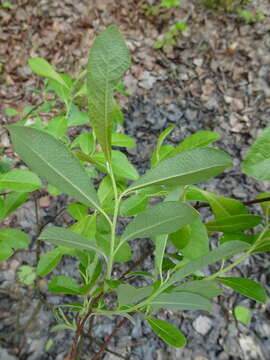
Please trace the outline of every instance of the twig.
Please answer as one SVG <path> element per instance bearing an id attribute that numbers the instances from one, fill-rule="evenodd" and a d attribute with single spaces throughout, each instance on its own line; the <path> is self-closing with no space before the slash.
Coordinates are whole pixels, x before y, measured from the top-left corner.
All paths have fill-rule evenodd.
<path id="1" fill-rule="evenodd" d="M 35 215 L 36 220 L 37 236 L 38 237 L 40 233 L 40 226 L 41 228 L 40 221 L 40 217 L 38 204 L 38 200 L 36 196 L 34 194 Z M 38 263 L 40 259 L 41 250 L 40 243 L 41 242 L 37 241 L 36 248 L 35 253 L 36 251 L 36 263 Z"/>
<path id="2" fill-rule="evenodd" d="M 77 322 L 77 328 L 73 340 L 70 353 L 69 354 L 66 359 L 67 360 L 76 360 L 78 351 L 78 347 L 80 340 L 80 339 L 83 334 L 84 327 L 88 319 L 92 314 L 94 309 L 97 305 L 100 299 L 106 295 L 103 293 L 101 293 L 93 300 L 91 308 L 90 308 L 85 316 L 81 319 L 79 318 Z"/>
<path id="3" fill-rule="evenodd" d="M 247 201 L 243 202 L 244 205 L 250 205 L 254 204 L 261 203 L 265 202 L 270 201 L 270 197 L 266 197 L 264 198 L 260 198 Z"/>
<path id="4" fill-rule="evenodd" d="M 6 192 L 0 193 L 0 196 L 5 196 L 11 193 L 11 191 Z"/>
<path id="5" fill-rule="evenodd" d="M 119 280 L 121 280 L 130 272 L 139 265 L 149 256 L 153 253 L 155 247 L 151 246 L 148 251 L 144 254 L 128 268 L 128 270 L 123 273 L 120 277 Z"/>
<path id="6" fill-rule="evenodd" d="M 38 235 L 37 233 L 37 237 L 39 236 L 41 232 L 44 228 L 46 226 L 50 223 L 54 221 L 57 217 L 63 213 L 66 207 L 62 207 L 54 216 L 53 218 L 48 220 L 44 223 L 40 225 Z"/>
<path id="7" fill-rule="evenodd" d="M 42 105 L 43 105 L 45 101 L 43 101 L 41 102 L 36 105 L 27 113 L 26 114 L 26 115 L 22 117 L 19 121 L 22 122 L 25 120 L 27 120 L 28 117 L 36 110 Z"/>
<path id="8" fill-rule="evenodd" d="M 21 327 L 16 330 L 11 334 L 9 335 L 13 335 L 19 332 L 25 331 L 30 325 L 36 317 L 40 311 L 42 306 L 42 302 L 40 299 L 37 305 L 29 318 Z"/>
<path id="9" fill-rule="evenodd" d="M 128 320 L 127 318 L 123 318 L 115 327 L 110 335 L 109 335 L 100 348 L 100 350 L 94 356 L 91 360 L 96 360 L 100 359 L 100 356 L 104 353 L 102 352 L 106 351 L 107 346 L 111 340 L 123 326 L 127 321 Z"/>
<path id="10" fill-rule="evenodd" d="M 266 198 L 261 198 L 249 200 L 247 201 L 243 201 L 242 204 L 247 205 L 251 205 L 266 202 L 270 201 L 270 197 L 264 197 Z M 209 207 L 209 204 L 205 202 L 197 202 L 193 207 L 197 209 L 205 207 Z"/>
<path id="11" fill-rule="evenodd" d="M 105 351 L 114 355 L 122 359 L 126 360 L 128 359 L 124 356 L 112 350 L 107 347 L 106 347 Z M 90 337 L 91 340 L 100 347 L 104 344 L 103 343 L 99 341 L 91 335 L 89 336 L 89 334 L 86 334 L 83 336 L 88 337 Z"/>

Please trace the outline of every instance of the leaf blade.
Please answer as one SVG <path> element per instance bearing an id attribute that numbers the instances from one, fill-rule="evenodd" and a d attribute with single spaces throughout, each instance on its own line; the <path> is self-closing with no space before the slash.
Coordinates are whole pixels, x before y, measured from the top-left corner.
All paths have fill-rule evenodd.
<path id="1" fill-rule="evenodd" d="M 66 147 L 51 135 L 43 131 L 23 126 L 12 125 L 8 127 L 15 150 L 25 163 L 35 172 L 48 181 L 52 185 L 66 193 L 80 202 L 90 207 L 94 207 L 100 210 L 98 199 L 94 188 L 85 171 L 78 161 Z"/>
<path id="2" fill-rule="evenodd" d="M 62 246 L 69 248 L 78 249 L 92 250 L 101 255 L 105 256 L 102 250 L 101 250 L 90 241 L 70 230 L 69 229 L 52 226 L 47 228 L 43 230 L 38 239 L 39 240 L 46 241 L 52 244 Z"/>
<path id="3" fill-rule="evenodd" d="M 135 238 L 142 237 L 152 237 L 157 235 L 166 234 L 174 231 L 180 227 L 192 222 L 196 220 L 199 216 L 196 210 L 190 206 L 186 204 L 172 201 L 167 201 L 169 202 L 164 202 L 146 210 L 140 213 L 129 223 L 121 237 L 121 243 Z"/>
<path id="4" fill-rule="evenodd" d="M 231 288 L 237 292 L 259 302 L 266 303 L 267 301 L 267 296 L 266 292 L 262 286 L 258 283 L 253 280 L 244 278 L 230 277 L 220 277 L 216 279 L 222 283 L 222 284 Z"/>
<path id="5" fill-rule="evenodd" d="M 176 347 L 182 347 L 186 345 L 186 339 L 182 332 L 178 329 L 169 323 L 163 320 L 157 319 L 151 317 L 147 317 L 147 320 L 152 330 L 163 340 L 170 345 Z"/>
<path id="6" fill-rule="evenodd" d="M 259 180 L 270 180 L 270 144 L 269 140 L 270 132 L 270 126 L 268 126 L 259 136 L 252 145 L 249 150 L 244 160 L 242 167 L 242 171 L 249 176 Z"/>
<path id="7" fill-rule="evenodd" d="M 132 184 L 130 186 L 126 191 L 129 192 L 151 185 L 185 185 L 199 183 L 217 175 L 231 165 L 231 160 L 227 154 L 219 150 L 212 148 L 203 148 L 199 149 L 195 149 L 186 151 L 168 158 L 160 162 L 155 168 L 148 171 Z"/>
<path id="8" fill-rule="evenodd" d="M 239 241 L 231 241 L 223 244 L 217 248 L 213 250 L 207 254 L 201 257 L 191 261 L 180 269 L 175 272 L 168 283 L 170 285 L 197 271 L 199 271 L 212 264 L 223 259 L 224 258 L 232 256 L 241 252 L 249 248 L 249 244 Z"/>
<path id="9" fill-rule="evenodd" d="M 170 293 L 164 293 L 158 296 L 152 301 L 151 300 L 151 305 L 156 309 L 160 308 L 164 308 L 174 310 L 204 310 L 210 312 L 212 309 L 210 301 L 204 297 L 194 293 L 184 292 L 172 292 Z"/>
<path id="10" fill-rule="evenodd" d="M 96 39 L 93 45 L 88 59 L 87 76 L 87 87 L 89 95 L 89 110 L 91 119 L 98 140 L 108 161 L 111 159 L 111 133 L 114 114 L 114 107 L 113 92 L 115 87 L 121 79 L 121 78 L 130 65 L 130 60 L 127 47 L 121 34 L 115 26 L 108 26 Z"/>

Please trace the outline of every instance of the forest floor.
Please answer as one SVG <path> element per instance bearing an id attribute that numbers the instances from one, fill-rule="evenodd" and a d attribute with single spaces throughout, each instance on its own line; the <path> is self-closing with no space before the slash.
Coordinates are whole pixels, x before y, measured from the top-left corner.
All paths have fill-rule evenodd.
<path id="1" fill-rule="evenodd" d="M 244 201 L 255 198 L 259 191 L 270 192 L 268 183 L 257 182 L 241 174 L 239 165 L 248 148 L 259 132 L 269 123 L 270 111 L 270 11 L 269 0 L 257 0 L 247 6 L 252 12 L 262 11 L 265 19 L 249 25 L 238 19 L 236 13 L 213 12 L 200 5 L 197 0 L 183 1 L 180 7 L 162 11 L 158 16 L 147 15 L 142 6 L 146 1 L 138 0 L 10 0 L 11 8 L 0 7 L 0 96 L 1 100 L 0 143 L 6 153 L 12 151 L 7 133 L 1 130 L 1 126 L 15 120 L 5 115 L 5 108 L 13 108 L 20 111 L 27 105 L 36 106 L 41 100 L 39 94 L 28 92 L 26 88 L 40 88 L 42 80 L 33 75 L 27 64 L 27 58 L 34 56 L 44 57 L 59 70 L 74 76 L 85 67 L 89 50 L 96 35 L 107 25 L 113 23 L 119 26 L 127 41 L 132 57 L 132 67 L 125 77 L 126 90 L 132 95 L 119 97 L 125 116 L 125 131 L 137 141 L 137 148 L 127 151 L 131 161 L 141 172 L 147 168 L 158 135 L 169 125 L 174 124 L 175 128 L 168 138 L 169 142 L 176 144 L 197 130 L 214 130 L 222 136 L 217 146 L 227 151 L 235 161 L 233 169 L 205 184 L 205 189 Z M 165 311 L 163 316 L 168 318 L 186 334 L 188 342 L 186 348 L 176 349 L 169 348 L 153 334 L 141 319 L 137 318 L 135 328 L 130 324 L 119 332 L 110 345 L 110 349 L 116 351 L 118 355 L 107 352 L 104 358 L 110 360 L 121 358 L 139 360 L 268 360 L 270 349 L 270 306 L 259 304 L 228 291 L 214 303 L 214 311 L 210 314 L 200 311 L 180 313 Z M 56 324 L 54 316 L 44 305 L 40 306 L 35 290 L 21 285 L 17 280 L 16 269 L 22 264 L 33 265 L 36 257 L 30 252 L 19 252 L 10 260 L 0 264 L 0 360 L 64 360 L 73 335 L 65 330 L 50 334 L 49 329 Z M 233 274 L 257 280 L 262 283 L 270 295 L 269 254 L 251 256 L 240 268 L 234 270 Z M 20 228 L 35 236 L 35 214 L 33 202 L 29 201 L 7 220 L 4 225 Z M 172 24 L 184 20 L 190 27 L 177 38 L 175 47 L 162 51 L 153 49 L 153 45 Z M 40 200 L 42 218 L 53 216 L 66 202 L 66 197 L 61 195 L 57 201 L 45 194 Z M 92 337 L 101 341 L 112 331 L 116 320 L 100 317 L 93 325 Z M 235 322 L 232 313 L 233 306 L 240 304 L 252 308 L 252 319 L 248 327 Z M 88 339 L 84 343 L 81 359 L 89 359 L 98 346 Z M 150 245 L 146 240 L 134 245 L 134 260 Z M 60 273 L 72 275 L 74 265 L 70 259 L 65 259 Z M 49 295 L 47 301 L 53 305 L 63 302 L 63 297 Z M 71 221 L 64 212 L 55 222 L 59 225 Z M 153 265 L 150 257 L 143 262 L 143 269 L 147 270 Z M 28 320 L 36 308 L 36 313 L 28 327 Z M 205 211 L 202 215 L 206 218 L 210 215 Z M 258 207 L 254 206 L 251 211 L 258 211 Z M 154 5 L 158 1 L 148 1 Z"/>

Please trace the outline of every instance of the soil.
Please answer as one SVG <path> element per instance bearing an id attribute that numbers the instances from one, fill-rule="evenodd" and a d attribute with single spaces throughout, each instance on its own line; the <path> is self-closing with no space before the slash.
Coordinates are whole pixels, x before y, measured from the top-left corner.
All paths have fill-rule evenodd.
<path id="1" fill-rule="evenodd" d="M 268 123 L 270 111 L 270 9 L 268 0 L 257 0 L 248 6 L 252 12 L 261 11 L 265 14 L 264 21 L 246 24 L 238 19 L 236 13 L 213 12 L 204 8 L 197 0 L 186 1 L 179 7 L 164 11 L 157 17 L 146 15 L 142 7 L 144 0 L 83 0 L 76 2 L 69 0 L 10 0 L 11 8 L 0 7 L 0 21 L 2 25 L 0 32 L 0 86 L 2 126 L 14 120 L 5 115 L 4 109 L 12 107 L 20 111 L 27 105 L 37 105 L 40 101 L 40 95 L 26 91 L 27 87 L 40 89 L 42 81 L 33 75 L 27 65 L 27 59 L 32 56 L 43 56 L 60 71 L 75 75 L 85 66 L 89 49 L 97 33 L 110 23 L 116 23 L 124 34 L 132 55 L 132 67 L 125 77 L 125 84 L 130 96 L 119 99 L 125 114 L 125 131 L 137 141 L 137 148 L 126 151 L 130 159 L 141 173 L 148 168 L 153 148 L 160 132 L 173 123 L 176 127 L 167 139 L 168 143 L 177 144 L 187 136 L 199 130 L 213 130 L 221 134 L 221 139 L 216 145 L 230 154 L 234 161 L 234 168 L 202 185 L 205 189 L 243 201 L 253 199 L 260 191 L 269 192 L 269 184 L 256 181 L 241 174 L 240 164 L 250 144 Z M 176 349 L 167 346 L 154 335 L 142 319 L 136 316 L 136 326 L 128 322 L 111 343 L 103 359 L 170 360 L 269 360 L 270 342 L 270 304 L 263 305 L 226 290 L 214 303 L 214 312 L 210 314 L 200 311 L 179 313 L 166 310 L 158 316 L 168 319 L 185 333 L 188 342 L 186 348 Z M 72 332 L 64 330 L 52 334 L 49 330 L 57 323 L 54 314 L 40 300 L 34 288 L 22 286 L 17 279 L 16 271 L 21 264 L 34 265 L 36 257 L 34 241 L 29 252 L 17 252 L 13 258 L 0 264 L 0 360 L 64 360 L 72 339 Z M 258 254 L 251 257 L 231 274 L 241 276 L 259 281 L 270 294 L 269 254 Z M 81 353 L 81 359 L 89 359 L 99 348 L 95 341 L 102 343 L 119 319 L 99 317 L 94 321 L 90 338 L 86 338 Z M 23 229 L 34 239 L 36 235 L 36 227 L 34 203 L 32 198 L 2 225 Z M 162 51 L 153 49 L 153 44 L 174 22 L 185 20 L 189 27 L 177 40 L 176 46 Z M 54 198 L 43 195 L 41 204 L 40 221 L 50 221 L 69 200 L 64 195 Z M 243 305 L 252 309 L 251 323 L 246 326 L 233 320 L 232 310 L 235 305 Z M 73 259 L 65 258 L 60 269 L 55 272 L 77 276 Z M 144 240 L 139 243 L 134 241 L 134 261 L 151 246 L 150 241 Z M 70 301 L 70 296 L 58 296 L 50 293 L 46 300 L 48 304 L 55 305 Z M 10 143 L 6 133 L 0 129 L 0 141 L 4 148 L 4 154 L 11 154 Z M 58 225 L 68 224 L 71 220 L 67 213 L 63 213 L 53 222 Z M 149 270 L 154 262 L 150 255 L 142 265 L 142 270 Z M 210 218 L 207 209 L 202 209 L 204 219 Z M 251 208 L 252 213 L 260 211 L 257 205 Z M 48 280 L 44 279 L 42 284 L 45 292 Z M 148 4 L 155 5 L 158 1 L 148 0 Z M 143 279 L 139 278 L 138 285 L 144 285 Z M 46 244 L 41 252 L 50 249 Z"/>

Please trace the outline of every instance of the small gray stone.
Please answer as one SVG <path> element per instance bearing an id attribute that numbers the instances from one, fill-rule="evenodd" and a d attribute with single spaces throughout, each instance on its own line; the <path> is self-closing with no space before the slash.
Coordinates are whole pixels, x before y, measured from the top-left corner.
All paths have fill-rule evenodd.
<path id="1" fill-rule="evenodd" d="M 1 359 L 6 360 L 18 360 L 18 358 L 14 356 L 9 354 L 6 349 L 5 349 L 0 346 L 0 359 L 3 360 Z"/>
<path id="2" fill-rule="evenodd" d="M 197 117 L 197 112 L 198 111 L 194 110 L 188 108 L 185 112 L 185 118 L 189 121 L 194 121 Z"/>
<path id="3" fill-rule="evenodd" d="M 213 325 L 212 322 L 212 320 L 208 317 L 200 315 L 194 320 L 192 324 L 195 330 L 202 335 L 206 335 L 211 329 Z"/>
<path id="4" fill-rule="evenodd" d="M 261 350 L 260 346 L 255 340 L 252 336 L 247 336 L 241 335 L 239 339 L 239 342 L 241 347 L 244 354 L 244 359 L 253 360 L 266 360 Z"/>

